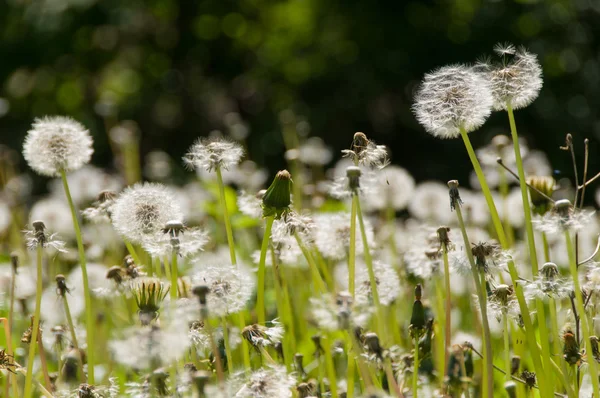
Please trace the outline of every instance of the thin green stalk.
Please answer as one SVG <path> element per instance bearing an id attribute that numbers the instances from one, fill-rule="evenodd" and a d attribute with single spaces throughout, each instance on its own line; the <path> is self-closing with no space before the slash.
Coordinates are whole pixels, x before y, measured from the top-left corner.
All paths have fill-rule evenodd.
<path id="1" fill-rule="evenodd" d="M 246 372 L 250 372 L 251 368 L 251 363 L 250 359 L 248 342 L 244 339 L 242 339 L 242 343 L 240 344 L 242 352 L 244 368 Z M 240 331 L 244 329 L 246 326 L 243 312 L 238 312 L 238 326 Z"/>
<path id="2" fill-rule="evenodd" d="M 560 363 L 562 372 L 565 376 L 565 379 L 563 383 L 566 390 L 569 398 L 575 398 L 576 396 L 571 386 L 566 377 L 568 375 L 568 371 L 566 363 L 564 359 L 561 354 L 561 346 L 558 337 L 560 330 L 558 324 L 555 299 L 549 296 L 549 312 L 551 328 L 550 330 L 551 332 L 554 351 L 553 354 L 557 356 Z"/>
<path id="3" fill-rule="evenodd" d="M 545 373 L 540 359 L 541 354 L 537 346 L 533 325 L 527 304 L 523 292 L 523 288 L 519 281 L 517 270 L 512 258 L 507 264 L 512 283 L 514 287 L 517 299 L 525 328 L 528 344 L 531 350 L 531 356 L 534 366 L 536 372 L 541 379 L 545 379 L 546 371 Z M 475 171 L 483 193 L 489 208 L 493 224 L 500 243 L 503 249 L 507 249 L 510 247 L 507 240 L 496 208 L 488 185 L 467 133 L 463 128 L 460 131 L 470 159 Z M 540 390 L 543 397 L 552 394 L 547 391 L 547 384 L 544 382 L 540 382 Z"/>
<path id="4" fill-rule="evenodd" d="M 327 288 L 322 278 L 317 265 L 316 264 L 312 255 L 305 245 L 297 232 L 294 235 L 294 236 L 302 252 L 308 263 L 310 268 L 314 286 L 317 290 L 317 292 L 322 294 L 327 292 Z"/>
<path id="5" fill-rule="evenodd" d="M 461 349 L 460 357 L 459 361 L 461 369 L 461 373 L 465 379 L 467 378 L 467 374 L 464 355 L 464 352 L 461 346 L 460 351 Z M 470 386 L 468 382 L 463 382 L 463 388 L 465 395 L 466 398 L 470 398 Z"/>
<path id="6" fill-rule="evenodd" d="M 510 352 L 509 333 L 509 327 L 507 314 L 503 313 L 502 315 L 503 331 L 504 349 L 506 380 L 511 380 L 511 372 L 512 364 Z"/>
<path id="7" fill-rule="evenodd" d="M 420 364 L 419 355 L 418 342 L 418 338 L 415 338 L 414 341 L 413 371 L 412 384 L 413 398 L 417 398 L 418 396 L 418 384 L 419 386 L 418 377 L 418 372 Z"/>
<path id="8" fill-rule="evenodd" d="M 150 261 L 153 265 L 152 269 L 153 268 L 154 268 L 156 272 L 157 278 L 161 279 L 162 277 L 162 269 L 160 261 L 161 260 L 157 257 L 153 256 Z"/>
<path id="9" fill-rule="evenodd" d="M 291 341 L 296 337 L 289 332 L 294 328 L 290 326 L 293 324 L 292 312 L 287 310 L 287 303 L 284 297 L 282 285 L 282 279 L 279 273 L 280 270 L 275 251 L 272 245 L 271 246 L 272 268 L 275 286 L 277 314 L 278 313 L 277 317 L 280 318 L 286 331 L 281 342 L 282 346 L 284 362 L 287 370 L 291 373 L 292 367 L 291 361 L 293 353 L 291 349 L 292 342 Z"/>
<path id="10" fill-rule="evenodd" d="M 233 265 L 237 264 L 235 250 L 235 246 L 234 242 L 232 229 L 230 220 L 226 201 L 224 185 L 221 171 L 220 167 L 216 167 L 217 181 L 219 189 L 220 204 L 223 212 L 223 216 L 226 230 L 227 238 L 230 254 L 231 261 Z"/>
<path id="11" fill-rule="evenodd" d="M 542 238 L 543 244 L 544 256 L 545 262 L 550 262 L 550 252 L 549 245 L 546 234 L 545 232 L 542 232 Z"/>
<path id="12" fill-rule="evenodd" d="M 540 340 L 542 350 L 542 360 L 544 365 L 544 369 L 551 369 L 551 362 L 550 339 L 547 326 L 544 305 L 540 298 L 535 298 L 538 321 L 538 326 L 539 330 Z M 554 391 L 554 384 L 555 379 L 551 377 L 547 377 L 547 384 L 550 391 Z"/>
<path id="13" fill-rule="evenodd" d="M 83 378 L 85 374 L 83 368 L 83 363 L 79 349 L 79 346 L 76 335 L 69 306 L 66 295 L 62 297 L 62 298 L 65 315 L 66 316 L 69 329 L 73 346 L 77 351 L 78 356 L 79 360 L 81 376 Z M 59 367 L 59 373 L 60 371 L 60 365 Z"/>
<path id="14" fill-rule="evenodd" d="M 94 371 L 95 360 L 94 351 L 95 347 L 94 340 L 95 327 L 94 322 L 94 317 L 95 313 L 92 306 L 87 270 L 87 265 L 84 246 L 76 210 L 71 196 L 65 171 L 61 170 L 61 177 L 71 212 L 77 242 L 79 258 L 82 273 L 86 318 L 87 348 L 88 380 L 88 384 L 95 384 Z"/>
<path id="15" fill-rule="evenodd" d="M 332 351 L 328 336 L 326 336 L 320 340 L 324 351 L 325 361 L 328 376 L 330 387 L 331 396 L 334 398 L 338 398 L 337 387 L 337 381 L 334 363 L 332 355 Z"/>
<path id="16" fill-rule="evenodd" d="M 445 328 L 444 369 L 447 369 L 451 339 L 451 330 L 452 326 L 451 321 L 451 299 L 450 276 L 448 254 L 448 249 L 446 244 L 443 244 L 442 249 L 442 254 L 444 266 L 444 273 L 445 295 Z"/>
<path id="17" fill-rule="evenodd" d="M 37 251 L 37 261 L 36 292 L 36 304 L 32 327 L 31 339 L 29 343 L 29 351 L 25 383 L 24 396 L 26 398 L 31 398 L 33 385 L 32 381 L 33 373 L 33 367 L 35 356 L 35 348 L 37 344 L 40 320 L 41 306 L 41 299 L 43 287 L 42 284 L 42 267 L 43 247 L 38 244 Z"/>
<path id="18" fill-rule="evenodd" d="M 222 316 L 222 320 L 223 336 L 226 354 L 227 362 L 227 366 L 229 371 L 229 375 L 233 373 L 233 365 L 234 363 L 232 357 L 231 344 L 230 346 L 229 335 L 228 326 L 226 317 Z"/>
<path id="19" fill-rule="evenodd" d="M 487 315 L 486 294 L 479 278 L 479 273 L 471 250 L 470 249 L 471 245 L 466 230 L 460 206 L 455 207 L 459 225 L 463 238 L 466 253 L 470 264 L 473 277 L 475 284 L 480 306 L 482 317 L 483 334 L 484 340 L 485 379 L 487 386 L 486 396 L 489 398 L 493 398 L 493 362 L 491 342 L 491 337 Z"/>
<path id="20" fill-rule="evenodd" d="M 139 256 L 138 256 L 136 251 L 132 244 L 127 240 L 125 238 L 124 242 L 129 253 L 133 258 L 134 261 L 136 265 L 140 265 L 141 263 Z M 152 274 L 152 268 L 150 267 L 149 272 L 150 277 Z"/>
<path id="21" fill-rule="evenodd" d="M 348 261 L 349 285 L 349 290 L 351 295 L 354 299 L 355 293 L 355 273 L 356 251 L 356 221 L 357 205 L 356 207 L 357 196 L 353 194 L 352 197 L 351 215 L 350 226 L 350 237 Z"/>
<path id="22" fill-rule="evenodd" d="M 531 217 L 531 213 L 528 190 L 527 181 L 525 177 L 522 159 L 520 151 L 518 136 L 513 111 L 511 105 L 507 103 L 507 111 L 510 125 L 511 135 L 513 142 L 516 163 L 523 205 L 525 220 L 525 226 L 530 257 L 530 261 L 532 268 L 532 272 L 535 277 L 538 273 L 538 267 L 537 252 L 535 246 L 535 241 Z M 548 337 L 546 336 L 542 336 L 542 341 Z"/>
<path id="23" fill-rule="evenodd" d="M 266 217 L 266 223 L 261 249 L 258 271 L 257 297 L 256 308 L 258 323 L 264 325 L 266 319 L 265 314 L 265 305 L 264 301 L 265 289 L 265 276 L 266 258 L 272 227 L 274 220 L 274 216 Z"/>
<path id="24" fill-rule="evenodd" d="M 173 304 L 176 301 L 178 296 L 178 253 L 177 249 L 172 251 L 171 268 L 171 282 L 170 297 Z"/>
<path id="25" fill-rule="evenodd" d="M 447 330 L 443 332 L 439 329 L 444 325 L 448 326 L 446 321 L 448 313 L 445 310 L 445 294 L 443 284 L 440 278 L 435 277 L 435 293 L 436 315 L 440 322 L 435 322 L 433 326 L 434 330 L 433 336 L 436 345 L 434 350 L 435 358 L 435 364 L 438 376 L 440 380 L 440 384 L 443 385 L 446 366 L 446 357 L 447 353 L 446 344 L 446 338 Z"/>
<path id="26" fill-rule="evenodd" d="M 6 351 L 10 357 L 14 358 L 13 354 L 12 341 L 12 337 L 10 321 L 6 318 L 0 318 L 0 322 L 4 323 L 4 328 L 6 343 Z M 18 381 L 16 375 L 12 374 L 9 371 L 7 379 L 7 382 L 5 386 L 5 394 L 8 398 L 9 384 L 13 385 L 12 386 L 13 397 L 18 397 Z"/>
<path id="27" fill-rule="evenodd" d="M 575 252 L 573 243 L 571 239 L 569 230 L 565 230 L 564 235 L 567 247 L 571 275 L 573 280 L 576 306 L 580 319 L 584 342 L 585 352 L 589 353 L 593 352 L 590 345 L 590 336 L 591 330 L 585 310 L 579 279 Z M 590 375 L 593 387 L 593 391 L 600 391 L 600 388 L 598 379 L 597 362 L 591 357 L 587 362 Z"/>
<path id="28" fill-rule="evenodd" d="M 37 381 L 35 381 L 36 384 L 42 395 L 48 398 L 54 398 L 54 397 L 42 384 Z M 24 369 L 21 367 L 20 367 L 15 371 L 17 372 L 22 374 L 22 375 L 26 373 L 25 369 Z"/>
<path id="29" fill-rule="evenodd" d="M 346 349 L 347 357 L 347 370 L 346 374 L 347 386 L 347 390 L 346 392 L 348 397 L 354 397 L 354 390 L 355 364 L 355 360 L 354 356 L 352 352 L 352 341 L 347 341 Z"/>

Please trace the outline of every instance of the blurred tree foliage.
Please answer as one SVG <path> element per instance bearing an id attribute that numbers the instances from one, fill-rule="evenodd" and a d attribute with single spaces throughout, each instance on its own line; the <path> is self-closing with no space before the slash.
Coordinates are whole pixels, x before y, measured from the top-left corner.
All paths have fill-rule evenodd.
<path id="1" fill-rule="evenodd" d="M 547 151 L 560 173 L 570 177 L 570 159 L 558 149 L 568 131 L 573 133 L 581 149 L 583 136 L 592 139 L 592 153 L 599 153 L 600 54 L 598 45 L 600 2 L 596 0 L 463 0 L 446 1 L 268 0 L 104 0 L 0 0 L 0 142 L 18 149 L 33 118 L 47 114 L 68 114 L 89 126 L 96 140 L 95 163 L 107 165 L 111 158 L 107 129 L 122 120 L 135 120 L 142 134 L 142 152 L 159 147 L 178 159 L 195 138 L 216 129 L 249 129 L 248 148 L 253 159 L 274 169 L 283 166 L 281 123 L 295 123 L 302 132 L 320 136 L 337 151 L 349 145 L 354 131 L 366 131 L 374 140 L 391 146 L 394 161 L 409 169 L 417 179 L 467 179 L 470 165 L 459 140 L 444 142 L 429 137 L 417 124 L 410 110 L 413 92 L 425 72 L 447 63 L 469 62 L 491 52 L 495 42 L 521 43 L 540 56 L 546 82 L 539 99 L 530 107 L 517 113 L 519 131 L 533 146 Z M 505 114 L 495 114 L 480 132 L 473 134 L 476 146 L 485 144 L 495 134 L 505 132 L 508 126 Z M 591 172 L 600 169 L 600 157 L 592 155 Z"/>

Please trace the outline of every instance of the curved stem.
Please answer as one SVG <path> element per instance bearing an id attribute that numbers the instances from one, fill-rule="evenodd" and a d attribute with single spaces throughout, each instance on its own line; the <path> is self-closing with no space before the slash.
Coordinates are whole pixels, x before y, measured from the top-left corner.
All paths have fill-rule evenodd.
<path id="1" fill-rule="evenodd" d="M 266 258 L 271 231 L 274 220 L 273 216 L 266 217 L 266 223 L 261 249 L 258 271 L 257 297 L 256 308 L 258 323 L 264 325 L 266 319 L 265 314 L 265 305 L 264 301 L 265 289 L 265 276 Z"/>
<path id="2" fill-rule="evenodd" d="M 35 357 L 35 350 L 38 338 L 41 308 L 41 299 L 43 286 L 42 285 L 42 263 L 43 249 L 41 245 L 38 245 L 37 250 L 37 267 L 36 288 L 36 302 L 35 313 L 33 319 L 31 335 L 29 343 L 29 351 L 26 377 L 25 381 L 24 398 L 31 398 L 32 390 L 33 385 L 32 381 L 33 373 L 33 368 Z"/>
<path id="3" fill-rule="evenodd" d="M 218 183 L 220 203 L 222 208 L 227 237 L 228 244 L 230 252 L 230 258 L 233 265 L 237 264 L 233 234 L 230 220 L 227 206 L 224 185 L 221 171 L 220 167 L 216 167 L 217 183 Z"/>
<path id="4" fill-rule="evenodd" d="M 92 306 L 87 270 L 87 265 L 84 247 L 80 228 L 76 210 L 70 192 L 64 169 L 61 173 L 61 177 L 66 196 L 68 201 L 71 212 L 77 242 L 79 258 L 82 274 L 84 295 L 86 319 L 87 345 L 88 384 L 95 384 L 94 375 L 94 370 L 95 360 L 94 351 L 95 347 L 94 342 L 94 335 L 95 331 L 94 318 L 95 313 Z"/>

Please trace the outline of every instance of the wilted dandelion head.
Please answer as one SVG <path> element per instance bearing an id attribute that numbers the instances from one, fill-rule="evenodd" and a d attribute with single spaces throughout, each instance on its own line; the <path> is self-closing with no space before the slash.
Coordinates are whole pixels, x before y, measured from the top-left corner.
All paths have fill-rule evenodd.
<path id="1" fill-rule="evenodd" d="M 292 375 L 288 374 L 285 367 L 279 366 L 273 366 L 262 368 L 253 372 L 235 394 L 235 398 L 292 398 L 292 389 L 295 385 L 296 381 Z M 245 374 L 241 373 L 235 377 L 239 380 Z"/>
<path id="2" fill-rule="evenodd" d="M 220 138 L 200 138 L 197 142 L 190 147 L 189 151 L 183 159 L 185 164 L 194 169 L 204 169 L 210 172 L 216 170 L 217 168 L 228 169 L 238 164 L 243 156 L 244 152 L 241 146 L 237 143 Z"/>
<path id="3" fill-rule="evenodd" d="M 69 172 L 79 169 L 90 161 L 93 150 L 92 146 L 93 142 L 88 130 L 82 124 L 68 117 L 54 116 L 36 119 L 28 132 L 24 143 L 23 154 L 25 159 L 31 168 L 40 175 L 52 177 L 59 177 L 62 171 Z"/>
<path id="4" fill-rule="evenodd" d="M 439 68 L 431 73 L 426 74 L 420 87 L 416 94 L 413 109 L 417 119 L 427 132 L 439 138 L 454 138 L 459 136 L 461 128 L 468 132 L 474 131 L 482 125 L 490 115 L 492 109 L 493 99 L 489 82 L 471 67 L 464 65 L 452 65 Z"/>
<path id="5" fill-rule="evenodd" d="M 183 218 L 182 212 L 173 195 L 166 187 L 160 184 L 146 183 L 142 184 L 137 184 L 128 188 L 119 195 L 112 207 L 112 223 L 117 232 L 132 242 L 139 243 L 143 243 L 144 239 L 162 230 L 168 221 Z"/>
<path id="6" fill-rule="evenodd" d="M 231 313 L 235 313 L 243 309 L 252 296 L 254 290 L 255 284 L 254 276 L 248 268 L 241 264 L 236 265 L 226 264 L 211 265 L 205 263 L 200 257 L 196 262 L 197 269 L 201 270 L 192 275 L 192 284 L 206 286 L 208 290 L 206 296 L 208 310 L 212 315 L 219 316 L 224 316 Z"/>
<path id="7" fill-rule="evenodd" d="M 536 99 L 543 85 L 542 74 L 542 69 L 535 55 L 529 52 L 524 48 L 517 49 L 511 44 L 495 46 L 494 50 L 501 58 L 501 62 L 493 64 L 483 62 L 478 65 L 483 74 L 490 82 L 494 101 L 493 106 L 494 110 L 506 110 L 509 106 L 513 109 L 519 109 L 527 106 Z"/>
<path id="8" fill-rule="evenodd" d="M 369 140 L 365 134 L 361 132 L 356 132 L 353 138 L 351 149 L 342 151 L 343 156 L 351 159 L 355 165 L 361 165 L 381 169 L 387 166 L 390 162 L 388 154 L 388 148 L 384 145 L 376 145 L 373 141 Z"/>

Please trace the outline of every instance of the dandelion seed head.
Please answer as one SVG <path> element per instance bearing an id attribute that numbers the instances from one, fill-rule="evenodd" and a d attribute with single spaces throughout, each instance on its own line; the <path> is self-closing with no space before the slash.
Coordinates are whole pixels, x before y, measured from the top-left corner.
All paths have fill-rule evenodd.
<path id="1" fill-rule="evenodd" d="M 71 195 L 74 202 L 79 205 L 86 204 L 97 199 L 99 194 L 104 191 L 119 192 L 123 186 L 123 182 L 117 177 L 108 173 L 101 169 L 90 165 L 85 165 L 84 167 L 69 174 L 67 178 Z M 55 179 L 50 181 L 49 188 L 53 196 L 60 198 L 62 201 L 66 201 L 63 185 L 61 180 Z"/>
<path id="2" fill-rule="evenodd" d="M 507 110 L 509 105 L 514 109 L 524 108 L 533 102 L 538 96 L 543 84 L 542 73 L 542 69 L 538 61 L 537 56 L 529 52 L 523 48 L 516 49 L 514 46 L 510 45 L 496 46 L 495 50 L 502 59 L 500 63 L 488 65 L 484 63 L 478 66 L 484 71 L 484 75 L 490 80 L 494 101 L 493 110 Z"/>
<path id="3" fill-rule="evenodd" d="M 184 158 L 184 163 L 194 169 L 203 169 L 209 172 L 216 170 L 218 167 L 226 170 L 238 164 L 244 154 L 242 147 L 237 143 L 220 138 L 200 138 L 195 144 L 190 147 L 189 151 Z"/>
<path id="4" fill-rule="evenodd" d="M 460 128 L 470 133 L 480 127 L 490 115 L 493 102 L 492 91 L 489 83 L 482 75 L 477 73 L 473 68 L 465 65 L 452 65 L 439 68 L 431 73 L 426 74 L 420 87 L 417 92 L 413 106 L 413 110 L 419 123 L 424 127 L 426 131 L 438 138 L 457 138 L 460 134 Z"/>
<path id="5" fill-rule="evenodd" d="M 427 181 L 417 185 L 414 191 L 411 199 L 408 204 L 408 209 L 411 214 L 418 219 L 423 221 L 427 221 L 434 224 L 440 224 L 445 225 L 451 223 L 455 216 L 449 209 L 448 194 L 448 187 L 443 183 L 435 181 Z"/>
<path id="6" fill-rule="evenodd" d="M 241 191 L 237 198 L 237 202 L 239 210 L 244 214 L 252 218 L 258 219 L 262 218 L 263 211 L 262 206 L 262 197 L 266 191 L 262 190 L 258 193 L 253 195 L 244 191 Z"/>
<path id="7" fill-rule="evenodd" d="M 118 196 L 112 208 L 112 223 L 117 232 L 133 243 L 143 243 L 145 239 L 152 236 L 160 231 L 168 221 L 176 219 L 182 220 L 183 216 L 181 210 L 174 196 L 167 187 L 160 184 L 152 183 L 145 183 L 143 184 L 137 184 L 128 188 Z"/>
<path id="8" fill-rule="evenodd" d="M 248 268 L 242 264 L 232 265 L 230 263 L 208 264 L 200 258 L 193 262 L 195 272 L 191 276 L 192 284 L 197 285 L 202 284 L 208 286 L 210 290 L 207 296 L 207 306 L 210 313 L 215 316 L 223 316 L 241 311 L 246 305 L 251 298 L 255 287 L 255 281 L 254 276 Z"/>
<path id="9" fill-rule="evenodd" d="M 242 330 L 242 336 L 251 344 L 255 347 L 263 347 L 274 346 L 281 341 L 284 334 L 284 327 L 276 320 L 270 321 L 273 325 L 272 327 L 268 327 L 257 324 L 249 325 Z"/>
<path id="10" fill-rule="evenodd" d="M 411 174 L 403 168 L 395 165 L 390 165 L 384 170 L 375 174 L 375 178 L 372 179 L 372 184 L 369 178 L 365 181 L 368 188 L 363 196 L 366 210 L 382 210 L 390 207 L 397 211 L 404 210 L 412 198 L 415 187 L 415 181 Z"/>
<path id="11" fill-rule="evenodd" d="M 347 257 L 350 243 L 350 213 L 324 213 L 312 215 L 315 226 L 313 234 L 315 244 L 324 257 L 333 260 L 341 260 Z M 371 222 L 365 218 L 365 228 L 368 242 L 374 242 L 374 237 L 373 228 Z M 356 239 L 356 252 L 357 256 L 363 254 L 364 250 L 362 239 Z M 357 228 L 357 237 L 359 233 Z"/>
<path id="12" fill-rule="evenodd" d="M 342 151 L 343 156 L 352 160 L 355 165 L 365 166 L 371 168 L 383 169 L 385 167 L 390 163 L 389 159 L 388 150 L 385 145 L 376 145 L 373 141 L 369 140 L 365 134 L 361 132 L 356 132 L 353 138 L 351 149 Z"/>
<path id="13" fill-rule="evenodd" d="M 24 143 L 23 152 L 24 158 L 32 169 L 40 175 L 51 177 L 59 177 L 62 171 L 69 172 L 79 169 L 90 161 L 93 150 L 92 146 L 93 142 L 88 130 L 82 124 L 68 117 L 56 116 L 48 117 L 35 119 L 32 128 L 28 132 Z"/>
<path id="14" fill-rule="evenodd" d="M 165 230 L 159 231 L 152 235 L 145 237 L 142 245 L 147 252 L 156 257 L 163 257 L 171 254 L 175 252 L 184 257 L 190 257 L 202 251 L 209 240 L 207 232 L 196 227 L 190 228 L 183 228 L 181 232 L 177 234 L 177 237 L 173 237 L 169 232 L 165 233 Z"/>
<path id="15" fill-rule="evenodd" d="M 374 259 L 373 264 L 373 270 L 379 296 L 380 303 L 384 305 L 390 305 L 401 293 L 399 277 L 394 268 L 389 264 Z M 367 265 L 363 262 L 357 261 L 355 267 L 355 305 L 361 308 L 369 306 L 372 302 L 372 293 L 369 275 Z M 341 263 L 335 267 L 335 277 L 343 288 L 347 289 L 349 277 L 347 270 L 347 264 Z"/>
<path id="16" fill-rule="evenodd" d="M 331 149 L 327 147 L 321 138 L 317 137 L 310 137 L 299 147 L 298 158 L 304 164 L 316 166 L 323 166 L 327 164 L 332 160 L 333 156 Z"/>
<path id="17" fill-rule="evenodd" d="M 247 380 L 240 387 L 235 394 L 235 398 L 292 398 L 292 390 L 296 383 L 295 378 L 286 371 L 285 367 L 279 366 L 271 366 L 269 367 L 264 367 L 251 373 Z M 234 377 L 233 383 L 239 384 L 239 380 L 246 377 L 241 373 Z"/>

